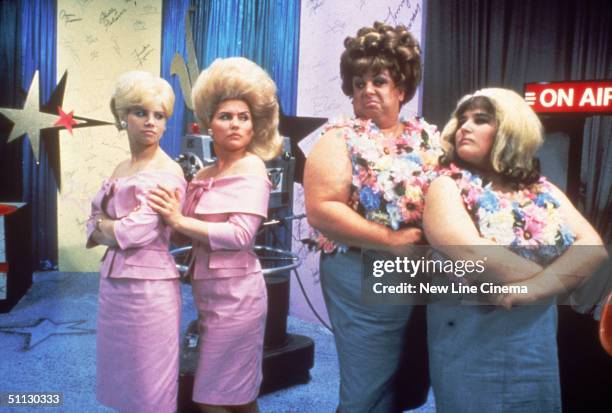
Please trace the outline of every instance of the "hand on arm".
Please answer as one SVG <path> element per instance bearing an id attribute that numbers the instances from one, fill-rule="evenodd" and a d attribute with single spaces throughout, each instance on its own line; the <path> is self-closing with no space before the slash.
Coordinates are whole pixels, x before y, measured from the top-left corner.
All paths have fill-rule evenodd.
<path id="1" fill-rule="evenodd" d="M 195 239 L 205 244 L 209 244 L 208 235 L 208 223 L 194 218 L 184 216 L 181 211 L 180 194 L 178 189 L 173 191 L 169 188 L 158 184 L 158 188 L 150 190 L 147 199 L 148 205 L 154 211 L 158 213 L 173 230 L 173 241 L 183 241 L 182 244 L 188 240 L 184 237 Z"/>
<path id="2" fill-rule="evenodd" d="M 416 243 L 421 240 L 421 230 L 414 228 L 407 228 L 399 231 L 395 231 L 383 225 L 367 220 L 347 205 L 350 195 L 352 175 L 352 167 L 345 141 L 338 130 L 330 130 L 320 138 L 307 158 L 304 175 L 305 203 L 308 221 L 311 225 L 329 238 L 347 245 L 387 251 L 399 255 L 409 253 L 410 245 Z"/>
<path id="3" fill-rule="evenodd" d="M 560 202 L 560 210 L 565 222 L 569 225 L 576 238 L 574 243 L 559 257 L 542 271 L 528 280 L 517 284 L 527 286 L 529 294 L 508 294 L 501 298 L 501 304 L 508 308 L 514 305 L 527 304 L 559 294 L 568 293 L 581 285 L 608 257 L 602 241 L 595 230 L 573 205 L 563 192 L 553 186 L 552 195 Z"/>
<path id="4" fill-rule="evenodd" d="M 442 176 L 433 181 L 429 189 L 425 204 L 423 223 L 426 237 L 430 244 L 451 258 L 457 260 L 478 260 L 483 259 L 483 251 L 487 253 L 486 269 L 479 281 L 488 281 L 500 284 L 521 281 L 532 277 L 541 271 L 542 267 L 532 261 L 517 255 L 507 248 L 498 246 L 492 241 L 482 238 L 465 207 L 458 187 L 450 177 Z M 470 282 L 470 277 L 465 277 L 466 281 Z M 486 249 L 482 246 L 491 246 Z"/>
<path id="5" fill-rule="evenodd" d="M 118 246 L 114 231 L 114 226 L 115 220 L 113 220 L 104 214 L 102 213 L 95 218 L 95 229 L 90 237 L 94 240 L 93 241 L 100 245 L 104 245 L 106 246 L 113 247 Z"/>
<path id="6" fill-rule="evenodd" d="M 86 222 L 87 235 L 86 248 L 89 249 L 95 247 L 99 245 L 107 245 L 107 241 L 108 242 L 98 228 L 105 216 L 104 215 L 96 202 L 92 202 L 92 209 L 91 213 Z"/>

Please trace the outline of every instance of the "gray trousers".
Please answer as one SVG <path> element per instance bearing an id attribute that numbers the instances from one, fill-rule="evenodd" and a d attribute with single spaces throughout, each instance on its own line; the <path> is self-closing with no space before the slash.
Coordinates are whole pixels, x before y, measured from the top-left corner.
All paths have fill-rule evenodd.
<path id="1" fill-rule="evenodd" d="M 409 346 L 405 339 L 405 331 L 412 312 L 412 306 L 404 305 L 365 305 L 361 299 L 361 255 L 351 250 L 343 254 L 338 252 L 333 256 L 322 256 L 320 267 L 321 284 L 328 312 L 333 327 L 339 361 L 340 375 L 340 393 L 339 410 L 343 413 L 389 413 L 398 411 L 395 406 L 394 379 L 403 353 Z"/>
<path id="2" fill-rule="evenodd" d="M 485 413 L 538 413 L 561 412 L 560 385 L 556 341 L 557 309 L 555 304 L 523 306 L 508 311 L 500 307 L 480 305 L 455 305 L 439 302 L 429 304 L 427 310 L 429 360 L 431 382 L 433 387 L 437 413 L 458 412 Z"/>

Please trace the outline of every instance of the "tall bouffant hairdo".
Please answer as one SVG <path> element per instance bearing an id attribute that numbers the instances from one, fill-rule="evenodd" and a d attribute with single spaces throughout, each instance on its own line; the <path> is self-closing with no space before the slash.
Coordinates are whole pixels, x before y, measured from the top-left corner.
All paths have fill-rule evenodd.
<path id="1" fill-rule="evenodd" d="M 117 80 L 113 94 L 110 101 L 110 108 L 115 120 L 116 127 L 120 130 L 122 129 L 120 125 L 121 120 L 126 117 L 130 109 L 136 106 L 160 102 L 167 119 L 170 118 L 173 112 L 175 97 L 173 90 L 169 83 L 163 78 L 156 76 L 149 72 L 141 71 L 131 71 L 123 74 Z"/>
<path id="2" fill-rule="evenodd" d="M 272 159 L 279 154 L 282 146 L 282 140 L 278 132 L 279 112 L 279 106 L 276 97 L 276 85 L 267 73 L 255 63 L 245 58 L 238 57 L 217 59 L 205 70 L 198 77 L 193 87 L 192 98 L 195 113 L 201 127 L 208 129 L 220 103 L 227 100 L 242 100 L 247 104 L 251 113 L 253 125 L 253 138 L 247 149 L 254 153 L 264 160 Z"/>
<path id="3" fill-rule="evenodd" d="M 451 118 L 444 128 L 441 135 L 444 154 L 440 160 L 441 164 L 447 165 L 451 162 L 462 164 L 456 153 L 455 146 L 455 135 L 460 126 L 458 119 L 466 112 L 470 110 L 481 109 L 495 118 L 497 130 L 490 156 L 490 165 L 492 169 L 503 176 L 508 182 L 529 184 L 539 179 L 539 163 L 535 154 L 543 142 L 543 129 L 539 118 L 521 96 L 512 90 L 499 88 L 486 88 L 478 91 L 471 95 L 467 95 L 460 99 Z"/>
<path id="4" fill-rule="evenodd" d="M 404 99 L 401 103 L 402 105 L 412 99 L 421 80 L 422 75 L 421 60 L 421 50 L 418 42 L 405 26 L 399 25 L 394 28 L 381 22 L 375 22 L 373 27 L 362 27 L 357 33 L 357 37 L 347 37 L 344 42 L 345 49 L 341 56 L 340 69 L 342 81 L 342 90 L 348 96 L 353 96 L 353 77 L 363 75 L 371 70 L 375 74 L 387 68 L 397 87 L 404 91 Z"/>

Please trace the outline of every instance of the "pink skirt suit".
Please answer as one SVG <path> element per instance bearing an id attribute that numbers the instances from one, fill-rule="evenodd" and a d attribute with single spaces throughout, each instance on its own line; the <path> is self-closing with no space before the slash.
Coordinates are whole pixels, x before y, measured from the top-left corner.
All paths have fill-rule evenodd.
<path id="1" fill-rule="evenodd" d="M 91 238 L 95 225 L 96 216 L 102 211 L 116 221 L 114 228 L 118 246 L 108 248 L 102 260 L 97 321 L 97 397 L 100 402 L 122 412 L 175 412 L 177 404 L 179 355 L 180 291 L 178 275 L 173 258 L 168 251 L 170 231 L 160 216 L 148 207 L 146 197 L 148 191 L 161 184 L 184 191 L 186 183 L 183 178 L 170 173 L 158 171 L 143 171 L 129 177 L 106 180 L 92 202 L 92 214 L 87 223 L 88 246 L 94 246 L 95 242 Z"/>
<path id="2" fill-rule="evenodd" d="M 240 405 L 256 400 L 262 379 L 262 362 L 267 303 L 266 287 L 260 264 L 253 250 L 256 233 L 262 221 L 266 217 L 271 184 L 267 179 L 254 175 L 241 175 L 192 181 L 189 185 L 185 203 L 184 214 L 208 222 L 209 246 L 194 241 L 194 261 L 192 285 L 194 300 L 198 311 L 200 335 L 199 358 L 194 385 L 193 398 L 195 402 L 216 405 Z"/>

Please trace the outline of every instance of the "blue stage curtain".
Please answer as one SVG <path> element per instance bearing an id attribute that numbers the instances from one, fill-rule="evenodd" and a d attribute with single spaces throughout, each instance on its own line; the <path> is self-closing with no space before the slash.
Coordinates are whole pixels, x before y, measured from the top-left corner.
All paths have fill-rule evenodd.
<path id="1" fill-rule="evenodd" d="M 0 107 L 14 108 L 23 103 L 23 99 L 17 92 L 18 67 L 16 62 L 17 56 L 18 21 L 20 13 L 17 2 L 0 1 L 0 92 Z M 21 200 L 22 196 L 22 150 L 20 142 L 6 142 L 10 132 L 11 125 L 0 116 L 1 123 L 0 136 L 0 200 L 10 202 Z"/>
<path id="2" fill-rule="evenodd" d="M 20 69 L 18 83 L 24 91 L 28 90 L 35 71 L 39 70 L 40 103 L 45 104 L 51 96 L 56 84 L 56 2 L 47 0 L 19 0 L 20 14 L 17 65 Z M 52 269 L 57 263 L 57 187 L 48 162 L 44 143 L 40 144 L 40 164 L 37 165 L 28 139 L 22 138 L 23 156 L 23 201 L 32 204 L 33 250 L 34 269 Z M 22 106 L 26 94 L 17 104 Z"/>
<path id="3" fill-rule="evenodd" d="M 197 57 L 201 69 L 205 68 L 217 57 L 244 56 L 254 61 L 267 70 L 277 85 L 280 104 L 285 114 L 295 115 L 297 103 L 297 82 L 299 47 L 300 0 L 262 0 L 258 1 L 246 0 L 194 0 L 195 14 L 193 21 L 193 27 Z"/>
<path id="4" fill-rule="evenodd" d="M 182 91 L 180 87 L 178 76 L 170 76 L 170 69 L 171 63 L 176 53 L 182 56 L 186 60 L 187 55 L 186 52 L 185 15 L 189 8 L 189 0 L 165 0 L 163 6 L 161 65 L 161 76 L 171 84 L 176 96 L 173 115 L 168 122 L 165 134 L 161 142 L 161 147 L 173 158 L 177 157 L 180 152 L 181 137 L 186 133 L 185 127 L 187 122 L 186 111 Z"/>

